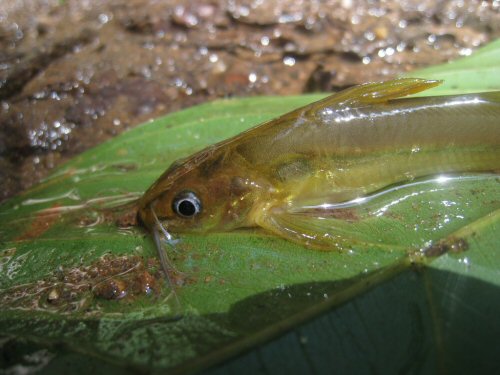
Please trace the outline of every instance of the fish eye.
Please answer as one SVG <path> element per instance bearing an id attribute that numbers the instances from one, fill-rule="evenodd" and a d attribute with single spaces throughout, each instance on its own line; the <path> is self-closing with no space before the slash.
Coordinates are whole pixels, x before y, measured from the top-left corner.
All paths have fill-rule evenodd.
<path id="1" fill-rule="evenodd" d="M 199 199 L 196 194 L 190 191 L 182 191 L 174 198 L 172 206 L 174 212 L 180 216 L 188 218 L 196 215 L 201 212 L 202 207 Z"/>

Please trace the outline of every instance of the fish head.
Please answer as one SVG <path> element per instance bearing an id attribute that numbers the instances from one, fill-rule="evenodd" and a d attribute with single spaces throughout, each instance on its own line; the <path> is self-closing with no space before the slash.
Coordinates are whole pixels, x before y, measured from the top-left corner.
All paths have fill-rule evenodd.
<path id="1" fill-rule="evenodd" d="M 187 159 L 175 162 L 167 170 L 148 190 L 141 199 L 139 203 L 139 215 L 142 221 L 147 227 L 152 228 L 160 223 L 169 233 L 196 232 L 201 233 L 213 231 L 226 231 L 241 227 L 253 226 L 252 220 L 249 214 L 255 206 L 256 202 L 260 202 L 266 193 L 272 189 L 269 183 L 235 154 L 215 148 L 208 148 Z"/>

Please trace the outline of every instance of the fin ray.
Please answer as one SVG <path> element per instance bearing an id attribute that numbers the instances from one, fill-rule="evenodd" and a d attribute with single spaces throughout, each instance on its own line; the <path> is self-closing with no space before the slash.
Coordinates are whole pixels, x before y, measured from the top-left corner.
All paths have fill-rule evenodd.
<path id="1" fill-rule="evenodd" d="M 334 250 L 339 251 L 351 249 L 360 245 L 366 246 L 367 245 L 383 248 L 395 249 L 400 248 L 406 244 L 396 244 L 389 240 L 387 235 L 369 222 L 355 219 L 343 218 L 328 218 L 312 215 L 304 212 L 298 213 L 283 212 L 270 215 L 258 224 L 267 230 L 272 232 L 293 242 L 312 248 L 329 251 Z M 398 231 L 398 228 L 393 228 L 392 232 Z"/>
<path id="2" fill-rule="evenodd" d="M 291 202 L 285 206 L 271 208 L 256 220 L 258 225 L 282 237 L 310 248 L 325 250 L 345 250 L 360 246 L 393 249 L 418 249 L 425 248 L 429 242 L 437 241 L 454 233 L 460 234 L 460 229 L 487 215 L 491 215 L 491 211 L 500 212 L 498 204 L 485 205 L 473 204 L 482 202 L 481 198 L 460 194 L 460 192 L 471 191 L 480 184 L 485 194 L 498 192 L 498 174 L 473 174 L 448 177 L 443 181 L 442 176 L 394 186 L 354 200 L 341 202 L 326 199 L 320 204 L 310 205 L 304 202 Z M 415 215 L 414 202 L 420 202 L 416 207 L 421 207 L 422 202 L 426 202 L 423 207 L 428 213 Z M 443 197 L 453 197 L 453 205 L 443 207 L 442 202 Z M 470 211 L 472 205 L 478 208 Z M 467 215 L 463 215 L 466 209 Z"/>
<path id="3" fill-rule="evenodd" d="M 389 81 L 369 83 L 355 86 L 341 91 L 310 105 L 305 112 L 313 113 L 326 107 L 334 105 L 356 107 L 380 103 L 385 103 L 391 100 L 418 93 L 429 89 L 441 84 L 443 81 L 435 80 L 429 80 L 417 78 L 402 78 Z"/>

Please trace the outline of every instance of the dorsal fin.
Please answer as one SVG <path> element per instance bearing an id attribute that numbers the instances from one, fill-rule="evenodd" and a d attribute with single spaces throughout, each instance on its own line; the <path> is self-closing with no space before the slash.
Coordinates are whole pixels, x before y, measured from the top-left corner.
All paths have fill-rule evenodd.
<path id="1" fill-rule="evenodd" d="M 383 82 L 370 83 L 354 86 L 334 94 L 308 106 L 306 112 L 315 112 L 329 106 L 342 106 L 357 107 L 388 102 L 390 100 L 400 98 L 426 90 L 436 86 L 442 83 L 442 81 L 421 79 L 417 78 L 402 78 Z"/>

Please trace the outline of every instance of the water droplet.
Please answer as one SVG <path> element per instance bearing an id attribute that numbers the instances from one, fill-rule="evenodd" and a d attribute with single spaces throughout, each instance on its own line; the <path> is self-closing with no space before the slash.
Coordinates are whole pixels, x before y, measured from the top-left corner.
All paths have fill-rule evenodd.
<path id="1" fill-rule="evenodd" d="M 364 37 L 368 40 L 371 41 L 375 40 L 375 34 L 373 32 L 369 31 L 368 31 L 364 33 Z"/>
<path id="2" fill-rule="evenodd" d="M 289 56 L 285 56 L 283 59 L 283 61 L 284 65 L 289 66 L 294 66 L 296 61 L 294 57 Z"/>
<path id="3" fill-rule="evenodd" d="M 397 45 L 396 50 L 399 52 L 405 51 L 403 50 L 406 48 L 406 44 L 405 42 L 401 42 Z"/>
<path id="4" fill-rule="evenodd" d="M 107 14 L 103 13 L 101 13 L 100 15 L 99 13 L 98 19 L 101 24 L 107 24 L 105 23 L 109 22 L 110 18 Z"/>
<path id="5" fill-rule="evenodd" d="M 250 13 L 250 9 L 248 7 L 244 6 L 240 6 L 236 8 L 234 14 L 233 12 L 233 16 L 236 18 L 243 17 L 248 17 Z"/>
<path id="6" fill-rule="evenodd" d="M 464 56 L 468 56 L 472 54 L 472 49 L 468 48 L 463 48 L 459 50 L 459 55 Z"/>
<path id="7" fill-rule="evenodd" d="M 257 75 L 253 72 L 249 74 L 248 78 L 249 82 L 254 83 L 257 81 Z"/>
<path id="8" fill-rule="evenodd" d="M 303 16 L 302 15 L 301 13 L 296 13 L 294 14 L 283 14 L 278 17 L 278 22 L 282 24 L 289 23 L 297 22 L 301 21 Z"/>
<path id="9" fill-rule="evenodd" d="M 211 54 L 209 57 L 209 61 L 213 63 L 217 62 L 219 59 L 217 55 L 218 54 Z"/>
<path id="10" fill-rule="evenodd" d="M 341 0 L 341 7 L 344 9 L 348 9 L 352 8 L 353 4 L 353 1 L 351 0 Z"/>

